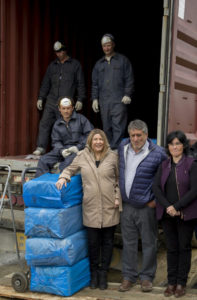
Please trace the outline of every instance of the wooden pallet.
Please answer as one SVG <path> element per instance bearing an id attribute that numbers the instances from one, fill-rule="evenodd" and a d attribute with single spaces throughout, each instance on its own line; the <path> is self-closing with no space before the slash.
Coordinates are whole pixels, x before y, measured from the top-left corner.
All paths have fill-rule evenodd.
<path id="1" fill-rule="evenodd" d="M 0 285 L 0 297 L 5 297 L 10 299 L 43 300 L 60 300 L 64 299 L 69 300 L 131 300 L 129 299 L 136 300 L 153 300 L 151 299 L 158 300 L 163 300 L 167 298 L 163 294 L 164 288 L 158 287 L 154 287 L 152 292 L 146 293 L 142 293 L 139 285 L 134 286 L 129 292 L 123 293 L 118 292 L 118 288 L 119 284 L 111 283 L 110 282 L 108 290 L 101 291 L 100 289 L 92 290 L 90 288 L 86 288 L 80 291 L 72 296 L 68 297 L 58 296 L 50 294 L 31 292 L 28 291 L 24 293 L 19 293 L 15 291 L 12 287 L 8 286 L 4 286 Z M 197 300 L 197 290 L 188 288 L 186 295 L 181 298 L 183 300 Z"/>
<path id="2" fill-rule="evenodd" d="M 19 299 L 38 300 L 60 300 L 64 299 L 71 300 L 98 300 L 98 298 L 97 297 L 79 296 L 66 297 L 58 296 L 50 294 L 38 293 L 34 292 L 30 292 L 28 291 L 24 293 L 19 293 L 15 291 L 12 287 L 4 286 L 0 286 L 0 296 L 9 298 L 14 299 Z"/>

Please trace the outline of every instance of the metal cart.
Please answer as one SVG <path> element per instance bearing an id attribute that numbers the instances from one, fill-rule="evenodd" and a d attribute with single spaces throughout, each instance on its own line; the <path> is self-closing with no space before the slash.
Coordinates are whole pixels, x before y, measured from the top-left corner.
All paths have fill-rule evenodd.
<path id="1" fill-rule="evenodd" d="M 25 271 L 15 273 L 12 277 L 12 282 L 11 280 L 12 286 L 17 292 L 24 292 L 28 289 L 30 280 L 30 271 L 28 268 L 28 271 L 24 272 Z M 26 181 L 26 173 L 35 171 L 39 168 L 37 167 L 29 167 L 25 169 L 24 169 L 21 175 L 22 187 Z M 17 250 L 17 254 L 18 256 L 19 262 L 21 262 L 19 254 L 19 250 Z M 20 266 L 22 270 L 24 270 L 24 266 L 20 263 Z M 16 242 L 17 244 L 17 239 Z M 18 249 L 18 246 L 17 247 Z"/>
<path id="2" fill-rule="evenodd" d="M 29 283 L 29 271 L 26 272 L 22 270 L 24 270 L 24 266 L 21 259 L 19 249 L 17 238 L 15 221 L 13 207 L 12 202 L 11 191 L 9 182 L 11 175 L 11 167 L 8 165 L 0 165 L 0 169 L 2 169 L 7 172 L 7 176 L 6 180 L 4 184 L 2 195 L 0 199 L 0 220 L 2 219 L 4 207 L 6 202 L 9 202 L 12 220 L 14 236 L 15 240 L 16 248 L 16 252 L 18 261 L 21 271 L 14 274 L 11 281 L 13 288 L 18 292 L 24 292 L 27 290 Z"/>

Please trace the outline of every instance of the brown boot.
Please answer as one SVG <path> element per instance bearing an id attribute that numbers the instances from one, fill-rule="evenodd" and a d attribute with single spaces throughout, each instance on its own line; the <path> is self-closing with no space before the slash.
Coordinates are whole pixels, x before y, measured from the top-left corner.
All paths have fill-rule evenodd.
<path id="1" fill-rule="evenodd" d="M 121 285 L 119 287 L 119 291 L 121 292 L 125 292 L 130 290 L 130 289 L 133 285 L 134 284 L 130 281 L 125 279 L 123 279 Z"/>
<path id="2" fill-rule="evenodd" d="M 186 287 L 179 284 L 178 284 L 175 291 L 174 295 L 176 298 L 181 297 L 184 295 L 185 295 L 186 291 Z"/>
<path id="3" fill-rule="evenodd" d="M 141 290 L 144 292 L 151 292 L 152 290 L 152 282 L 148 280 L 142 280 L 141 283 Z"/>
<path id="4" fill-rule="evenodd" d="M 171 285 L 169 284 L 166 289 L 165 288 L 164 295 L 165 297 L 169 297 L 173 295 L 174 295 L 176 289 L 176 285 Z"/>

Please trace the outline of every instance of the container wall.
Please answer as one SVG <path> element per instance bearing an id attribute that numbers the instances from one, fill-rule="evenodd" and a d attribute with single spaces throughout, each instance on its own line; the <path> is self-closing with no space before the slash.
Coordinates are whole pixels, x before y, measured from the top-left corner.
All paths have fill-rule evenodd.
<path id="1" fill-rule="evenodd" d="M 176 129 L 184 131 L 187 135 L 193 141 L 197 139 L 197 62 L 197 20 L 196 16 L 197 10 L 197 0 L 184 1 L 175 1 L 174 12 L 173 37 L 172 48 L 171 76 L 170 85 L 169 119 L 168 128 L 168 132 Z"/>
<path id="2" fill-rule="evenodd" d="M 129 119 L 139 118 L 148 123 L 151 138 L 156 138 L 156 130 L 158 97 L 159 83 L 158 85 L 162 15 L 162 1 L 145 1 L 142 10 L 141 1 L 132 1 L 132 10 L 130 4 L 114 5 L 113 10 L 110 2 L 105 4 L 105 10 L 101 4 L 95 8 L 95 2 L 88 3 L 84 2 L 70 2 L 63 0 L 0 0 L 0 10 L 1 16 L 0 27 L 0 84 L 0 156 L 7 155 L 24 155 L 32 152 L 35 148 L 39 121 L 42 113 L 37 110 L 36 103 L 40 85 L 48 64 L 54 59 L 53 42 L 60 39 L 65 42 L 68 47 L 68 54 L 80 61 L 84 70 L 87 93 L 86 99 L 82 113 L 89 118 L 95 127 L 101 127 L 100 115 L 92 111 L 90 98 L 91 88 L 91 75 L 94 64 L 103 54 L 100 41 L 103 34 L 109 32 L 115 36 L 116 50 L 129 58 L 133 66 L 135 79 L 135 94 L 132 99 L 132 104 L 128 107 Z"/>
<path id="3" fill-rule="evenodd" d="M 36 108 L 36 100 L 41 78 L 38 76 L 45 71 L 40 71 L 40 61 L 43 54 L 39 50 L 42 44 L 39 33 L 40 27 L 44 25 L 39 23 L 41 19 L 38 14 L 40 10 L 38 9 L 39 1 L 28 1 L 22 0 L 18 1 L 8 0 L 1 0 L 1 79 L 0 102 L 1 113 L 0 142 L 1 146 L 0 151 L 0 155 L 23 154 L 28 153 L 32 147 L 32 143 L 35 143 L 37 132 L 36 124 L 38 123 L 39 115 Z M 45 48 L 46 63 L 42 67 L 46 67 L 49 56 Z M 48 39 L 47 35 L 48 29 L 42 28 Z"/>
<path id="4" fill-rule="evenodd" d="M 73 57 L 77 58 L 81 63 L 87 78 L 87 85 L 90 86 L 91 80 L 91 71 L 96 58 L 92 54 L 92 49 L 90 41 L 84 23 L 90 28 L 89 24 L 80 22 L 85 19 L 81 13 L 81 20 L 78 18 L 75 9 L 75 5 L 71 3 L 72 11 L 67 2 L 62 0 L 0 0 L 1 25 L 0 70 L 1 68 L 0 103 L 0 156 L 5 155 L 21 155 L 30 153 L 35 149 L 39 123 L 42 113 L 37 110 L 36 105 L 37 97 L 42 79 L 48 65 L 55 57 L 53 50 L 53 42 L 59 39 L 63 40 L 72 50 L 69 54 Z M 91 102 L 85 103 L 83 113 L 90 118 Z M 90 99 L 90 88 L 86 94 Z M 80 8 L 78 12 L 80 15 Z"/>

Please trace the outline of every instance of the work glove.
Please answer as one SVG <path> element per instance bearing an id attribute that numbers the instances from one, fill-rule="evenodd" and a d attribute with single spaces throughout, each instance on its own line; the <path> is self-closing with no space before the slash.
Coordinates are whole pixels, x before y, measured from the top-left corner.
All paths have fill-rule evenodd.
<path id="1" fill-rule="evenodd" d="M 38 99 L 37 102 L 37 109 L 41 111 L 43 108 L 43 100 L 42 99 Z"/>
<path id="2" fill-rule="evenodd" d="M 77 147 L 76 146 L 72 146 L 68 148 L 63 150 L 62 152 L 62 156 L 65 158 L 71 154 L 72 153 L 77 153 L 79 151 Z"/>
<path id="3" fill-rule="evenodd" d="M 67 150 L 69 149 L 64 149 L 62 152 L 62 156 L 65 158 L 71 154 L 72 153 Z"/>
<path id="4" fill-rule="evenodd" d="M 99 111 L 99 107 L 98 100 L 96 99 L 94 99 L 92 104 L 92 108 L 95 113 L 98 113 Z"/>
<path id="5" fill-rule="evenodd" d="M 83 105 L 81 101 L 77 101 L 75 105 L 75 110 L 78 111 L 82 109 Z"/>
<path id="6" fill-rule="evenodd" d="M 121 101 L 123 103 L 126 105 L 131 103 L 131 98 L 128 96 L 124 96 Z"/>
<path id="7" fill-rule="evenodd" d="M 67 149 L 70 153 L 77 153 L 79 151 L 77 147 L 75 146 L 73 146 Z"/>

